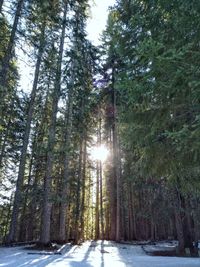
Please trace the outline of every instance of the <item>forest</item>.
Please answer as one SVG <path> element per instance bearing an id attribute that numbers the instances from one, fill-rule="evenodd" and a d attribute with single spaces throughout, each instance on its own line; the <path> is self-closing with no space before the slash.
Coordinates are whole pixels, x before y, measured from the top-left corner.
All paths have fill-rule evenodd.
<path id="1" fill-rule="evenodd" d="M 189 252 L 191 256 L 197 256 L 200 237 L 200 64 L 200 0 L 116 0 L 116 4 L 110 8 L 106 28 L 101 37 L 101 45 L 95 46 L 87 37 L 86 26 L 90 13 L 90 0 L 0 0 L 0 244 L 35 241 L 44 246 L 50 246 L 51 242 L 63 244 L 70 240 L 76 245 L 86 240 L 113 240 L 118 242 L 137 240 L 178 240 L 179 255 L 184 255 Z M 31 66 L 32 72 L 31 91 L 27 91 L 24 72 L 19 70 L 22 61 L 24 65 Z"/>

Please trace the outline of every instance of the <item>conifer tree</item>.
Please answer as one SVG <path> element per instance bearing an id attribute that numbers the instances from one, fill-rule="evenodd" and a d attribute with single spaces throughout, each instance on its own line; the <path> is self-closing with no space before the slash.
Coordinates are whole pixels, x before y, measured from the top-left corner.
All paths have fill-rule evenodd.
<path id="1" fill-rule="evenodd" d="M 2 102 L 6 95 L 7 89 L 7 82 L 9 67 L 11 59 L 13 56 L 13 50 L 14 50 L 16 34 L 19 22 L 21 15 L 22 7 L 23 9 L 24 0 L 18 0 L 17 3 L 14 20 L 10 36 L 5 53 L 2 59 L 2 63 L 0 73 L 0 97 L 1 101 L 0 106 L 0 113 L 2 117 L 2 114 L 3 102 Z"/>
<path id="2" fill-rule="evenodd" d="M 40 242 L 45 245 L 50 242 L 50 224 L 51 208 L 52 204 L 51 202 L 52 180 L 52 176 L 54 148 L 55 139 L 56 123 L 56 119 L 58 108 L 58 102 L 60 97 L 61 91 L 61 86 L 62 64 L 62 60 L 63 56 L 64 44 L 66 28 L 68 5 L 67 1 L 63 1 L 63 7 L 64 11 L 63 13 L 61 33 L 60 38 L 60 44 L 58 53 L 57 66 L 56 71 L 54 88 L 52 98 L 52 107 L 51 114 L 49 131 L 48 136 L 48 149 L 47 154 L 46 171 L 44 181 L 44 196 L 42 216 L 41 223 L 41 229 Z"/>

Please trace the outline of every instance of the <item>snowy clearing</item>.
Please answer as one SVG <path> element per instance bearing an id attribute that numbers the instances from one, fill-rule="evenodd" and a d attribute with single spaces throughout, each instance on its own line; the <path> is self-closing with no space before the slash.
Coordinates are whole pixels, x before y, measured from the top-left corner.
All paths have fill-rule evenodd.
<path id="1" fill-rule="evenodd" d="M 155 257 L 146 255 L 141 246 L 118 244 L 108 241 L 89 242 L 89 241 L 80 246 L 75 246 L 71 247 L 62 255 L 46 255 L 28 254 L 32 250 L 26 251 L 22 247 L 6 248 L 0 248 L 0 267 L 24 267 L 28 266 L 41 267 L 111 267 L 150 267 L 200 267 L 200 258 L 188 258 L 166 257 Z"/>

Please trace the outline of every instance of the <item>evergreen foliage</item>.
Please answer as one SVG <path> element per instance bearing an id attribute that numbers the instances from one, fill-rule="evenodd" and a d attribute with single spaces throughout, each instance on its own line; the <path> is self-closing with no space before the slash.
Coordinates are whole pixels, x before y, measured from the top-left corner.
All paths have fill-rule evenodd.
<path id="1" fill-rule="evenodd" d="M 200 145 L 199 141 L 200 129 L 199 51 L 200 23 L 200 6 L 198 1 L 148 0 L 117 0 L 115 6 L 110 9 L 106 29 L 102 36 L 102 47 L 96 47 L 87 39 L 86 26 L 90 6 L 88 0 L 53 0 L 49 1 L 31 0 L 14 0 L 5 10 L 4 1 L 0 1 L 0 150 L 0 242 L 9 242 L 38 240 L 44 245 L 49 245 L 52 240 L 62 243 L 72 239 L 76 243 L 88 238 L 103 238 L 119 241 L 123 240 L 160 239 L 174 238 L 179 240 L 179 253 L 184 255 L 188 247 L 192 256 L 198 254 L 197 242 L 200 238 L 200 188 L 199 177 Z M 26 54 L 27 64 L 33 64 L 32 92 L 27 93 L 26 88 L 21 89 L 19 85 L 24 78 L 23 73 L 19 76 L 20 64 L 20 56 L 22 52 Z M 110 148 L 110 155 L 105 163 L 92 159 L 90 153 L 93 145 L 99 146 L 104 143 Z"/>

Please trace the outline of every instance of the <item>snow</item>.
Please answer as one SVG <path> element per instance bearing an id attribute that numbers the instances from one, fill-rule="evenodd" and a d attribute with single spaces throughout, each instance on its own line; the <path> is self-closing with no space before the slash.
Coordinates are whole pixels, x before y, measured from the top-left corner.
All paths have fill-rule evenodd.
<path id="1" fill-rule="evenodd" d="M 200 267 L 200 258 L 189 258 L 167 257 L 155 257 L 146 255 L 141 246 L 122 244 L 118 244 L 108 241 L 101 241 L 93 242 L 88 241 L 83 244 L 84 245 L 71 247 L 61 255 L 55 255 L 29 254 L 33 250 L 26 250 L 21 247 L 6 248 L 0 247 L 0 267 L 69 267 L 138 267 Z"/>
<path id="2" fill-rule="evenodd" d="M 159 241 L 161 242 L 156 242 L 152 245 L 148 245 L 148 244 L 143 246 L 143 247 L 146 253 L 147 252 L 151 252 L 149 253 L 159 251 L 167 252 L 168 250 L 168 252 L 172 251 L 170 252 L 176 251 L 176 249 L 178 246 L 178 242 L 174 240 L 172 241 L 167 242 L 165 241 L 166 242 Z"/>

